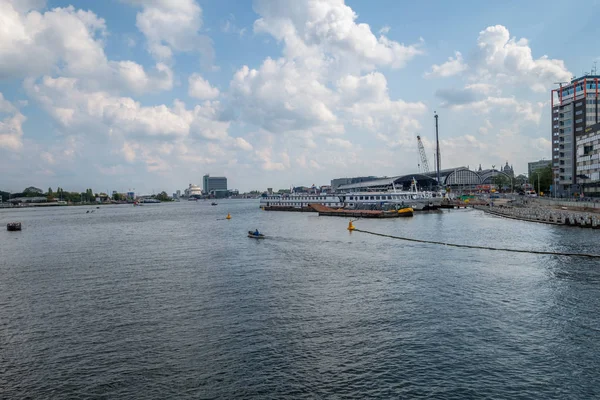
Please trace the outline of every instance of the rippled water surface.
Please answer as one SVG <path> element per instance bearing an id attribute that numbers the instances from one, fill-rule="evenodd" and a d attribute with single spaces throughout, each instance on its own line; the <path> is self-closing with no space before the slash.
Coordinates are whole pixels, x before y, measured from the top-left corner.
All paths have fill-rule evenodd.
<path id="1" fill-rule="evenodd" d="M 347 220 L 308 213 L 263 212 L 256 201 L 224 201 L 212 208 L 207 201 L 142 206 L 71 207 L 48 209 L 0 210 L 0 398 L 281 398 L 522 398 L 589 399 L 600 398 L 600 267 L 599 260 L 463 249 L 399 241 L 346 230 Z M 455 210 L 448 212 L 415 215 L 412 219 L 360 220 L 355 226 L 374 232 L 459 243 L 542 250 L 599 253 L 600 231 L 533 224 L 487 216 L 476 210 Z M 246 238 L 246 232 L 258 228 L 270 237 L 262 241 Z M 6 221 L 22 221 L 22 232 L 5 232 Z"/>

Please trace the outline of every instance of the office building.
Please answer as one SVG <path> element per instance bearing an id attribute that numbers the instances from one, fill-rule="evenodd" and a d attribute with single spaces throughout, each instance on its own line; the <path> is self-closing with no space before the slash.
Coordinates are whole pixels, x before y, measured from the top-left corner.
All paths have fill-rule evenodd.
<path id="1" fill-rule="evenodd" d="M 228 191 L 227 186 L 227 177 L 212 177 L 207 173 L 203 178 L 203 190 L 205 194 L 209 195 L 213 195 L 216 197 L 222 197 L 226 196 Z"/>
<path id="2" fill-rule="evenodd" d="M 576 151 L 578 138 L 586 134 L 586 128 L 599 123 L 598 100 L 599 96 L 598 83 L 600 76 L 596 75 L 590 75 L 574 79 L 569 83 L 551 91 L 552 129 L 552 161 L 554 190 L 556 194 L 569 196 L 574 193 L 578 193 L 581 189 L 578 184 L 577 163 L 577 155 Z"/>
<path id="3" fill-rule="evenodd" d="M 585 133 L 577 138 L 576 151 L 576 175 L 578 179 L 578 185 L 580 189 L 579 193 L 585 196 L 590 196 L 595 197 L 600 196 L 600 123 L 586 128 Z"/>
<path id="4" fill-rule="evenodd" d="M 540 169 L 542 169 L 550 165 L 551 165 L 551 160 L 538 160 L 540 161 L 529 162 L 528 165 L 528 176 L 531 177 L 534 172 Z"/>

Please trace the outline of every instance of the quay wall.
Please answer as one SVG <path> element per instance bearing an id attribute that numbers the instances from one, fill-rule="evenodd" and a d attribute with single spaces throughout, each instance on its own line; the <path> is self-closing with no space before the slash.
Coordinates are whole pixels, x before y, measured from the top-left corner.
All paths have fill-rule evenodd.
<path id="1" fill-rule="evenodd" d="M 563 200 L 553 199 L 536 198 L 536 199 L 532 201 L 541 205 L 548 206 L 560 206 L 564 207 L 585 208 L 595 208 L 600 209 L 600 202 L 582 201 Z"/>
<path id="2" fill-rule="evenodd" d="M 481 210 L 490 214 L 512 219 L 556 225 L 579 226 L 577 227 L 599 229 L 600 227 L 600 214 L 575 211 L 559 210 L 542 207 L 512 207 L 508 208 L 500 207 L 476 206 L 473 208 Z"/>

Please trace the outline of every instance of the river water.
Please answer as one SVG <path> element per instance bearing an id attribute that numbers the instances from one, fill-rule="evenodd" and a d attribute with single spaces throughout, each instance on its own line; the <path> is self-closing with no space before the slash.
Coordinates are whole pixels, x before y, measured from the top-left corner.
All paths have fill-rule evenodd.
<path id="1" fill-rule="evenodd" d="M 348 220 L 309 213 L 263 212 L 255 200 L 228 200 L 212 208 L 207 201 L 142 206 L 69 207 L 46 209 L 0 210 L 0 222 L 22 221 L 23 232 L 0 231 L 0 398 L 227 398 L 376 398 L 497 399 L 502 398 L 585 399 L 600 398 L 600 262 L 592 259 L 475 250 L 405 242 L 345 230 Z M 599 253 L 600 231 L 528 223 L 488 216 L 477 210 L 455 210 L 390 220 L 361 220 L 355 223 L 359 229 L 415 238 L 501 247 L 571 252 Z M 249 239 L 245 232 L 258 228 L 269 237 L 264 240 Z"/>

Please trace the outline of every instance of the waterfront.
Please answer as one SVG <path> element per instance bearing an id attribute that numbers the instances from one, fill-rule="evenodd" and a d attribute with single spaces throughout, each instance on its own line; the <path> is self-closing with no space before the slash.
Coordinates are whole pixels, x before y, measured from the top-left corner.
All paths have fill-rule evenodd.
<path id="1" fill-rule="evenodd" d="M 596 260 L 460 249 L 401 242 L 345 230 L 348 220 L 309 213 L 262 212 L 257 201 L 223 201 L 215 208 L 207 202 L 185 202 L 142 206 L 106 206 L 86 215 L 86 206 L 44 209 L 0 210 L 0 222 L 22 221 L 23 232 L 0 232 L 0 397 L 7 398 L 131 398 L 303 398 L 328 397 L 357 398 L 592 398 L 600 396 L 600 340 L 600 271 Z M 454 210 L 446 212 L 417 214 L 414 218 L 357 221 L 356 226 L 369 231 L 449 242 L 537 250 L 596 253 L 600 232 L 495 218 L 476 210 Z M 248 240 L 245 232 L 258 228 L 270 237 L 263 241 Z"/>

